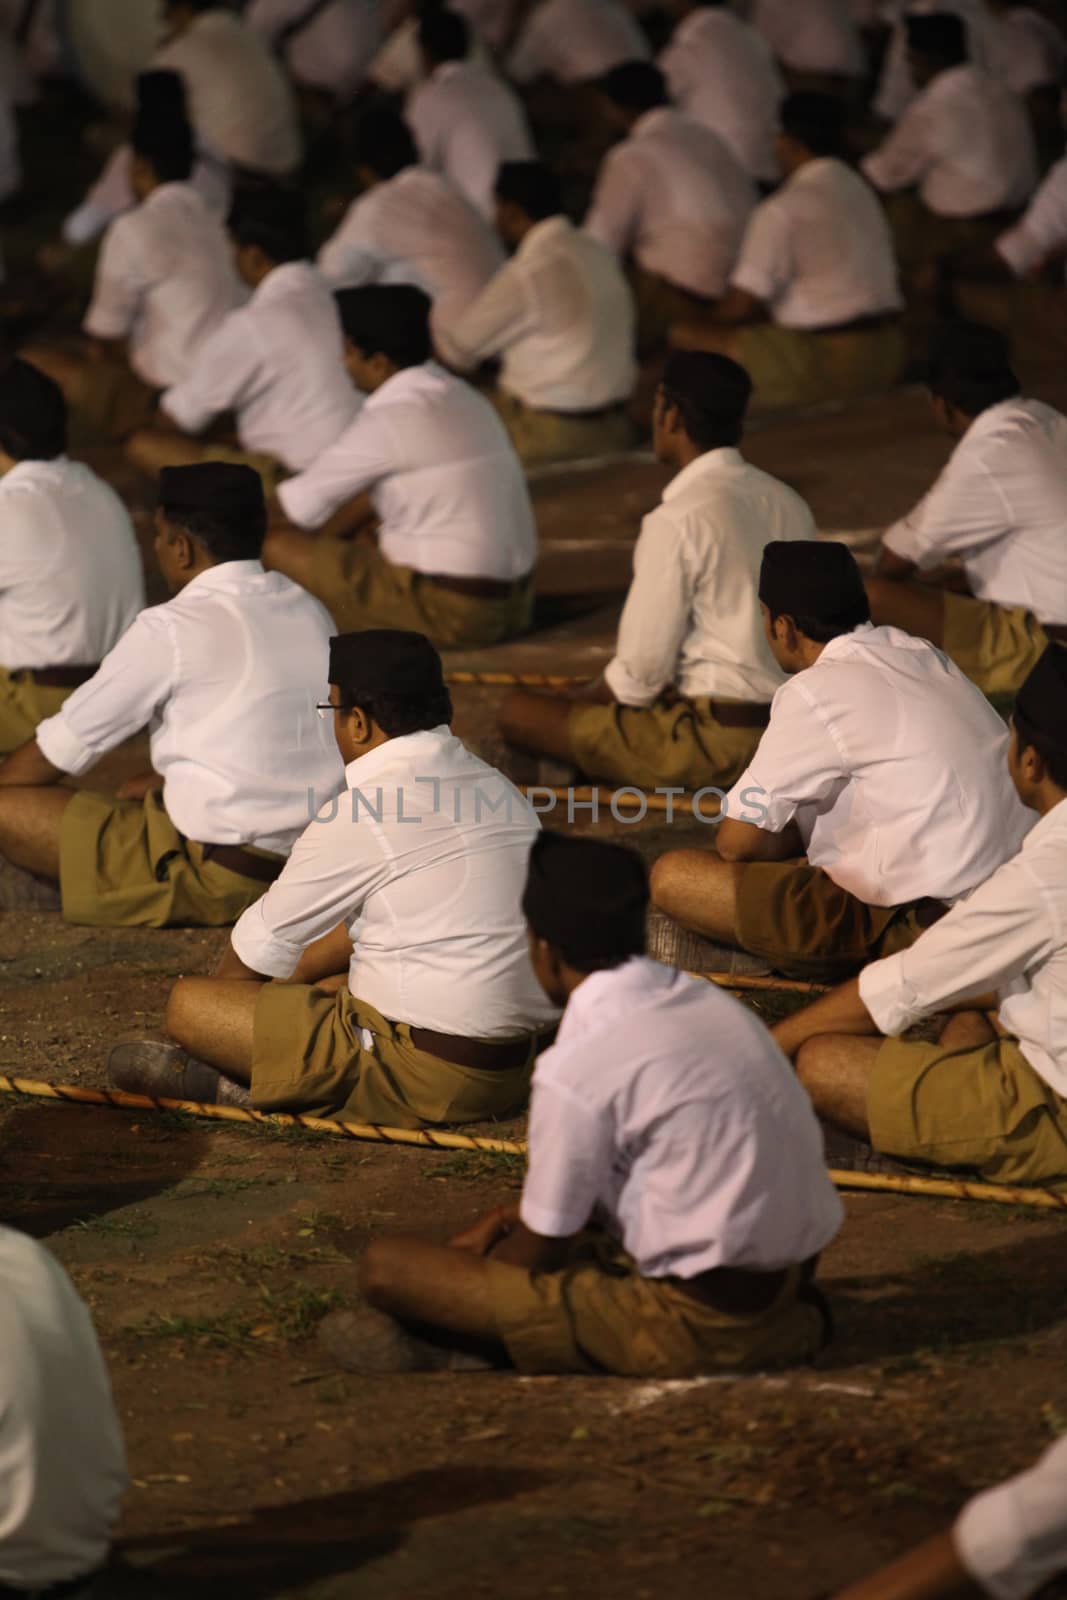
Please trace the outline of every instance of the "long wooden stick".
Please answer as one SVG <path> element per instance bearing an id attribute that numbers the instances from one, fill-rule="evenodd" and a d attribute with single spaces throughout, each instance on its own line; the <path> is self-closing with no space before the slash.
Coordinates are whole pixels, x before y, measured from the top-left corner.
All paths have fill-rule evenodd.
<path id="1" fill-rule="evenodd" d="M 590 810 L 595 803 L 598 812 L 611 810 L 613 804 L 618 811 L 638 811 L 643 806 L 648 813 L 672 815 L 693 814 L 694 793 L 689 791 L 666 793 L 643 790 L 635 785 L 615 789 L 599 786 L 562 786 L 527 784 L 519 788 L 528 798 L 532 793 L 540 797 L 547 796 L 581 810 Z M 709 821 L 718 814 L 719 802 L 701 799 L 698 815 Z"/>
<path id="2" fill-rule="evenodd" d="M 557 675 L 532 672 L 518 673 L 499 671 L 478 671 L 456 670 L 446 673 L 446 683 L 451 686 L 471 686 L 554 688 L 569 688 L 581 686 L 591 681 L 589 674 L 579 676 Z"/>
<path id="3" fill-rule="evenodd" d="M 702 979 L 731 990 L 784 992 L 817 996 L 827 992 L 827 988 L 821 985 L 771 976 L 746 976 L 720 972 L 689 971 L 686 975 Z"/>
<path id="4" fill-rule="evenodd" d="M 951 1179 L 930 1179 L 914 1176 L 866 1173 L 831 1169 L 828 1175 L 838 1188 L 905 1194 L 1056 1210 L 1067 1210 L 1067 1194 L 1047 1189 L 1017 1188 Z"/>

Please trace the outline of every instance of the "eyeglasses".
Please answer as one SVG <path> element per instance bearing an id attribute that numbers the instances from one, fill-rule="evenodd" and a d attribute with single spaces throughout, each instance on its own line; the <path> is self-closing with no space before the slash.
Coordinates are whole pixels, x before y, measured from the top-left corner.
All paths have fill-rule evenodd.
<path id="1" fill-rule="evenodd" d="M 342 708 L 330 702 L 317 703 L 315 708 L 320 719 L 325 721 L 334 716 Z"/>

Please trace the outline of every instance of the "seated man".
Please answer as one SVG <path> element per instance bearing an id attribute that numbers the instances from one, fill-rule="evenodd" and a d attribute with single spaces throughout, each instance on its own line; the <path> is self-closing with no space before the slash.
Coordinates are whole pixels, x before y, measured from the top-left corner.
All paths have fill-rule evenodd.
<path id="1" fill-rule="evenodd" d="M 647 58 L 650 52 L 647 40 L 623 0 L 537 0 L 524 11 L 522 26 L 508 58 L 506 76 L 523 86 L 548 77 L 568 87 L 591 82 L 624 61 Z"/>
<path id="2" fill-rule="evenodd" d="M 859 29 L 853 16 L 850 0 L 806 0 L 800 9 L 793 0 L 754 0 L 750 13 L 752 23 L 768 44 L 796 87 L 832 91 L 846 87 L 857 88 L 867 73 L 868 65 Z"/>
<path id="3" fill-rule="evenodd" d="M 634 577 L 621 620 L 615 656 L 600 679 L 572 701 L 519 690 L 504 703 L 500 726 L 504 738 L 521 748 L 577 764 L 590 777 L 635 785 L 730 786 L 746 767 L 769 720 L 769 702 L 784 679 L 763 634 L 756 590 L 763 550 L 771 539 L 813 540 L 816 531 L 809 509 L 794 491 L 743 460 L 738 450 L 751 384 L 743 369 L 722 356 L 675 351 L 668 359 L 652 418 L 657 458 L 677 469 L 659 507 L 645 518 L 634 553 Z"/>
<path id="4" fill-rule="evenodd" d="M 340 322 L 330 289 L 309 259 L 302 198 L 282 190 L 249 190 L 237 198 L 229 222 L 238 272 L 253 293 L 247 304 L 229 314 L 199 350 L 187 376 L 164 393 L 160 402 L 161 426 L 139 431 L 128 441 L 128 457 L 149 476 L 166 466 L 225 460 L 253 466 L 271 487 L 287 471 L 297 472 L 308 466 L 346 429 L 359 407 L 344 369 Z M 239 450 L 225 444 L 201 444 L 194 438 L 223 413 L 234 413 Z"/>
<path id="5" fill-rule="evenodd" d="M 1040 815 L 1018 853 L 912 946 L 864 968 L 859 977 L 781 1024 L 777 1032 L 822 1117 L 889 1156 L 976 1171 L 987 1181 L 1012 1185 L 1067 1184 L 1067 651 L 1051 644 L 1020 691 L 1007 760 L 1021 802 Z M 954 1010 L 937 1043 L 905 1041 L 900 1036 L 925 1018 Z M 997 1008 L 998 1027 L 982 1013 Z"/>
<path id="6" fill-rule="evenodd" d="M 325 278 L 335 290 L 377 283 L 406 283 L 422 289 L 433 301 L 433 327 L 445 327 L 460 317 L 503 264 L 503 254 L 496 235 L 449 179 L 418 164 L 418 155 L 410 130 L 398 113 L 376 109 L 363 115 L 355 130 L 356 173 L 363 192 L 352 203 L 334 234 L 320 249 L 316 263 Z"/>
<path id="7" fill-rule="evenodd" d="M 672 36 L 659 58 L 672 100 L 686 113 L 719 135 L 751 178 L 763 184 L 776 184 L 780 175 L 775 148 L 779 106 L 785 94 L 785 85 L 769 48 L 753 26 L 735 13 L 728 0 L 667 0 L 667 11 L 679 19 Z"/>
<path id="8" fill-rule="evenodd" d="M 938 644 L 987 695 L 1014 694 L 1053 638 L 1067 642 L 1067 419 L 1043 402 L 1022 398 L 1002 335 L 970 323 L 945 328 L 934 343 L 927 381 L 935 418 L 958 442 L 949 463 L 923 501 L 884 533 L 877 574 L 867 585 L 874 623 L 903 628 Z M 945 567 L 953 559 L 962 562 L 962 594 L 959 570 Z M 933 569 L 923 584 L 912 582 L 924 569 Z"/>
<path id="9" fill-rule="evenodd" d="M 426 8 L 419 22 L 418 39 L 426 74 L 409 98 L 404 112 L 425 165 L 449 178 L 453 185 L 491 222 L 495 210 L 494 189 L 498 169 L 504 162 L 534 159 L 535 150 L 522 102 L 507 83 L 480 63 L 469 61 L 470 29 L 464 17 L 445 6 Z"/>
<path id="10" fill-rule="evenodd" d="M 583 230 L 610 248 L 629 265 L 638 307 L 641 350 L 651 354 L 663 344 L 671 323 L 699 311 L 722 296 L 737 258 L 745 226 L 757 198 L 754 184 L 722 139 L 705 126 L 670 105 L 662 72 L 649 62 L 629 62 L 607 74 L 596 86 L 609 124 L 626 136 L 604 156 Z"/>
<path id="11" fill-rule="evenodd" d="M 527 463 L 591 456 L 630 448 L 635 437 L 626 409 L 636 381 L 634 299 L 613 252 L 575 228 L 563 213 L 560 185 L 554 174 L 538 163 L 508 163 L 500 169 L 496 186 L 498 232 L 514 254 L 461 317 L 438 334 L 437 347 L 447 364 L 466 371 L 499 356 L 501 363 L 495 401 L 521 459 Z"/>
<path id="12" fill-rule="evenodd" d="M 863 171 L 876 188 L 888 194 L 918 189 L 918 203 L 897 209 L 895 234 L 900 261 L 909 270 L 954 251 L 998 236 L 1009 217 L 1024 207 L 1038 180 L 1036 149 L 1026 107 L 1012 91 L 968 60 L 967 30 L 961 17 L 945 12 L 907 17 L 908 54 L 912 75 L 920 91 L 880 147 L 863 159 Z"/>
<path id="13" fill-rule="evenodd" d="M 66 920 L 88 926 L 211 926 L 231 923 L 277 877 L 309 814 L 340 787 L 337 753 L 315 713 L 329 639 L 328 618 L 317 602 L 278 575 L 265 573 L 259 559 L 267 519 L 261 483 L 247 467 L 207 464 L 162 472 L 155 553 L 174 599 L 141 612 L 95 675 L 0 766 L 0 853 L 16 868 L 59 883 Z M 150 723 L 153 773 L 140 784 L 142 799 L 116 800 L 98 792 L 60 787 L 61 778 L 86 772 L 105 752 Z"/>
<path id="14" fill-rule="evenodd" d="M 59 387 L 33 366 L 17 359 L 0 371 L 0 658 L 0 754 L 5 754 L 31 738 L 40 721 L 57 713 L 74 688 L 88 679 L 141 611 L 145 599 L 142 561 L 131 520 L 118 495 L 86 466 L 66 458 L 66 408 Z"/>
<path id="15" fill-rule="evenodd" d="M 839 1231 L 844 1209 L 827 1176 L 818 1125 L 793 1075 L 756 1017 L 718 989 L 644 958 L 647 881 L 639 856 L 620 846 L 544 833 L 533 846 L 523 904 L 536 974 L 549 998 L 566 1009 L 557 1043 L 537 1060 L 532 1093 L 529 1164 L 520 1204 L 501 1206 L 445 1246 L 410 1236 L 373 1241 L 360 1266 L 366 1300 L 420 1333 L 407 1337 L 371 1309 L 335 1315 L 322 1331 L 330 1349 L 346 1366 L 373 1370 L 399 1354 L 403 1368 L 448 1364 L 450 1346 L 467 1346 L 527 1373 L 580 1372 L 667 1379 L 810 1362 L 827 1338 L 829 1320 L 813 1280 L 817 1257 Z"/>
<path id="16" fill-rule="evenodd" d="M 280 485 L 277 505 L 292 526 L 273 528 L 264 555 L 268 566 L 285 573 L 320 598 L 345 632 L 371 625 L 418 628 L 441 646 L 485 646 L 526 630 L 532 618 L 536 533 L 528 491 L 517 458 L 497 417 L 484 397 L 430 360 L 429 300 L 416 288 L 399 285 L 346 290 L 338 294 L 348 369 L 355 384 L 370 397 L 352 426 L 304 472 Z"/>
<path id="17" fill-rule="evenodd" d="M 252 0 L 243 13 L 248 27 L 259 32 L 283 58 L 290 79 L 301 90 L 328 97 L 340 105 L 347 105 L 365 84 L 370 65 L 380 41 L 381 25 L 377 0 L 319 0 L 309 5 L 308 0 Z"/>
<path id="18" fill-rule="evenodd" d="M 896 381 L 904 361 L 904 343 L 899 324 L 902 303 L 889 228 L 874 191 L 842 160 L 844 111 L 840 101 L 819 93 L 791 94 L 782 105 L 778 151 L 785 182 L 750 218 L 728 293 L 703 321 L 680 325 L 672 335 L 675 345 L 720 351 L 739 361 L 753 378 L 755 407 L 769 409 L 839 400 L 887 389 Z"/>
<path id="19" fill-rule="evenodd" d="M 849 550 L 835 543 L 769 543 L 764 553 L 758 594 L 772 653 L 791 680 L 775 694 L 768 728 L 748 768 L 725 799 L 717 837 L 718 853 L 677 849 L 658 859 L 651 887 L 658 908 L 699 933 L 762 957 L 786 975 L 821 981 L 851 974 L 867 959 L 903 948 L 951 904 L 971 893 L 1016 851 L 1032 819 L 1019 803 L 1004 766 L 1007 731 L 991 707 L 953 664 L 930 644 L 896 630 L 872 627 L 861 575 Z"/>
<path id="20" fill-rule="evenodd" d="M 525 863 L 539 824 L 522 797 L 505 778 L 471 754 L 449 731 L 452 710 L 439 656 L 424 636 L 408 632 L 370 631 L 333 638 L 329 647 L 329 715 L 349 790 L 311 819 L 279 879 L 237 925 L 215 977 L 179 979 L 166 1009 L 170 1040 L 130 1039 L 114 1046 L 109 1077 L 117 1087 L 159 1096 L 234 1099 L 247 1084 L 257 1110 L 302 1110 L 392 1126 L 467 1122 L 514 1115 L 525 1105 L 538 1034 L 557 1018 L 536 985 L 519 907 Z"/>

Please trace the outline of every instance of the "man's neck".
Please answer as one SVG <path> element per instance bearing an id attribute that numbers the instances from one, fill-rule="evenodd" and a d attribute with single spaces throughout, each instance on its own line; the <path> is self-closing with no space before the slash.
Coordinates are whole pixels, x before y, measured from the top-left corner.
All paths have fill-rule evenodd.
<path id="1" fill-rule="evenodd" d="M 1029 803 L 1042 816 L 1046 816 L 1067 799 L 1067 790 L 1062 789 L 1050 779 L 1046 778 Z"/>

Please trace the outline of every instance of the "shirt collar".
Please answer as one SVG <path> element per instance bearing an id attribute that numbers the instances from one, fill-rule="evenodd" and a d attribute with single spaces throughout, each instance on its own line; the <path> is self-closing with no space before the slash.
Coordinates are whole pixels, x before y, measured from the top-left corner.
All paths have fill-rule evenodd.
<path id="1" fill-rule="evenodd" d="M 391 403 L 403 399 L 406 393 L 417 391 L 424 383 L 427 378 L 442 379 L 448 376 L 444 369 L 433 359 L 416 366 L 403 368 L 389 378 L 376 390 L 365 397 L 364 411 L 379 405 Z"/>
<path id="2" fill-rule="evenodd" d="M 817 157 L 804 163 L 792 173 L 785 186 L 790 187 L 802 186 L 809 183 L 817 183 L 842 166 L 841 162 L 832 157 Z"/>
<path id="3" fill-rule="evenodd" d="M 1048 836 L 1063 832 L 1067 837 L 1067 798 L 1058 803 L 1048 812 L 1038 818 L 1024 840 L 1021 848 L 1025 850 L 1042 841 Z"/>
<path id="4" fill-rule="evenodd" d="M 822 651 L 815 665 L 819 665 L 824 661 L 847 653 L 855 641 L 865 639 L 875 632 L 874 624 L 870 623 L 865 623 L 846 634 L 840 635 L 828 642 Z"/>
<path id="5" fill-rule="evenodd" d="M 632 957 L 619 967 L 590 974 L 570 996 L 560 1026 L 558 1037 L 559 1043 L 567 1043 L 618 1024 L 629 1010 L 664 996 L 684 975 L 646 957 Z"/>
<path id="6" fill-rule="evenodd" d="M 544 219 L 535 224 L 526 235 L 516 251 L 517 258 L 535 254 L 544 247 L 551 245 L 553 241 L 560 241 L 570 236 L 574 231 L 573 225 L 567 216 L 561 214 Z"/>
<path id="7" fill-rule="evenodd" d="M 350 790 L 364 789 L 397 763 L 411 767 L 418 777 L 430 780 L 441 775 L 435 764 L 450 746 L 459 743 L 446 723 L 431 729 L 393 738 L 348 764 L 345 769 L 346 784 Z"/>
<path id="8" fill-rule="evenodd" d="M 284 263 L 273 268 L 257 287 L 253 293 L 250 303 L 261 304 L 284 292 L 299 282 L 308 280 L 317 270 L 308 259 Z"/>
<path id="9" fill-rule="evenodd" d="M 471 64 L 467 61 L 452 60 L 438 64 L 431 76 L 431 81 L 437 83 L 444 83 L 462 73 L 465 68 Z"/>
<path id="10" fill-rule="evenodd" d="M 0 480 L 0 493 L 6 487 L 21 483 L 40 481 L 57 470 L 68 470 L 73 464 L 65 454 L 49 460 L 30 459 L 17 462 Z"/>
<path id="11" fill-rule="evenodd" d="M 680 115 L 672 106 L 659 106 L 643 114 L 634 124 L 629 137 L 636 139 L 641 139 L 655 135 L 659 131 L 678 121 Z"/>
<path id="12" fill-rule="evenodd" d="M 194 590 L 198 592 L 220 591 L 240 586 L 245 579 L 266 575 L 261 560 L 251 560 L 232 560 L 216 564 L 193 578 L 179 593 L 183 596 Z"/>
<path id="13" fill-rule="evenodd" d="M 689 487 L 700 478 L 746 465 L 744 458 L 736 447 L 720 447 L 705 452 L 678 472 L 665 488 L 662 497 L 665 503 Z"/>

